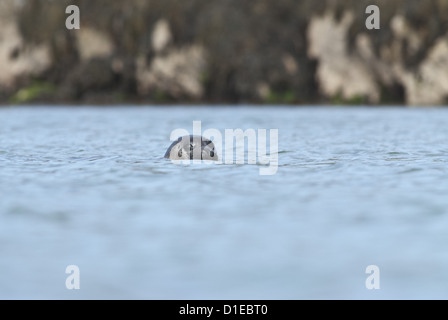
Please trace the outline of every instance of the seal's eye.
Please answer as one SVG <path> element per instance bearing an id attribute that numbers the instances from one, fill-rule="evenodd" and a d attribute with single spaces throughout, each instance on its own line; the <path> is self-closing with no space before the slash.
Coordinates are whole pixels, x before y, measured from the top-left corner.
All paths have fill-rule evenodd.
<path id="1" fill-rule="evenodd" d="M 178 157 L 182 157 L 182 150 L 181 148 L 178 152 Z"/>
<path id="2" fill-rule="evenodd" d="M 215 154 L 214 150 L 213 148 L 210 152 L 210 156 L 213 158 Z"/>

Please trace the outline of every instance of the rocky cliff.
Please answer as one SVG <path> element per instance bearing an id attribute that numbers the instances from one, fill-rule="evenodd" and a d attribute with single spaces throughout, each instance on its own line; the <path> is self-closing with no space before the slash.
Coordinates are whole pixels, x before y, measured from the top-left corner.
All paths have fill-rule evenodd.
<path id="1" fill-rule="evenodd" d="M 226 0 L 114 0 L 72 0 L 1 0 L 0 8 L 0 102 L 4 104 L 15 103 L 268 103 L 304 104 L 319 103 L 441 105 L 447 103 L 448 91 L 448 1 L 387 0 L 256 0 L 248 1 Z M 65 25 L 67 5 L 77 5 L 80 10 L 80 29 L 68 30 Z M 371 4 L 380 8 L 380 29 L 366 29 L 366 8 Z"/>

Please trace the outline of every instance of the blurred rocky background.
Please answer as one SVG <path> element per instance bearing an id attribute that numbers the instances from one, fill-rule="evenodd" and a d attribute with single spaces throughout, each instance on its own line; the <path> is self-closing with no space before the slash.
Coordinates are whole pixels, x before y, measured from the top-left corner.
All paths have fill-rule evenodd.
<path id="1" fill-rule="evenodd" d="M 67 104 L 236 103 L 277 104 L 372 104 L 445 105 L 448 99 L 448 0 L 250 0 L 113 0 L 0 0 L 0 104 L 38 103 Z M 368 30 L 365 25 L 367 5 L 380 7 L 381 30 Z M 68 16 L 65 12 L 67 5 L 78 5 L 80 13 L 80 30 L 69 30 L 64 26 Z"/>

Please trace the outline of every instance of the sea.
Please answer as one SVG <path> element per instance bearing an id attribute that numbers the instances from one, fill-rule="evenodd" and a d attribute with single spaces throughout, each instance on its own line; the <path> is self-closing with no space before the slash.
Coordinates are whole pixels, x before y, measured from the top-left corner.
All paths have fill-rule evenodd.
<path id="1" fill-rule="evenodd" d="M 0 299 L 150 299 L 154 300 L 213 299 L 225 300 L 390 299 L 448 299 L 448 109 L 365 106 L 194 106 L 40 106 L 0 107 Z M 226 129 L 257 133 L 257 145 L 246 139 L 238 162 L 237 144 L 217 151 L 222 160 L 225 151 L 235 150 L 235 161 L 177 163 L 163 157 L 179 129 L 190 133 L 200 121 L 202 134 L 209 129 L 222 134 L 223 145 L 227 146 Z M 256 161 L 249 161 L 250 151 L 263 149 L 258 143 L 266 131 L 266 153 L 270 163 L 257 156 Z"/>

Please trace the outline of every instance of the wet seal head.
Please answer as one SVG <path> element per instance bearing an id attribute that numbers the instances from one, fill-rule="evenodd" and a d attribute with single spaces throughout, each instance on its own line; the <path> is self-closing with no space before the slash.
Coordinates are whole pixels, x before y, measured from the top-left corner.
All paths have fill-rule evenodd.
<path id="1" fill-rule="evenodd" d="M 216 161 L 218 160 L 218 156 L 215 150 L 215 147 L 212 141 L 204 137 L 197 135 L 188 135 L 186 136 L 180 137 L 170 145 L 165 154 L 164 157 L 173 160 L 211 160 Z"/>

